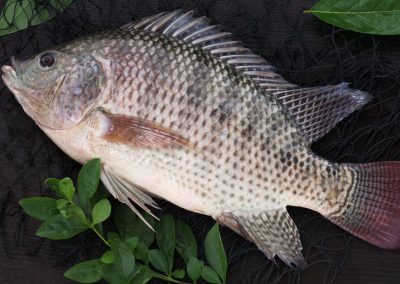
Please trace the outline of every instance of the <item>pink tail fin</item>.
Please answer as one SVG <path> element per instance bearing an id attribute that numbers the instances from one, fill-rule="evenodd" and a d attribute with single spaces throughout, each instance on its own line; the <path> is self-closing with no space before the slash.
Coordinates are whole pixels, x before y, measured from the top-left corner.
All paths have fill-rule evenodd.
<path id="1" fill-rule="evenodd" d="M 391 249 L 400 247 L 400 162 L 376 162 L 378 163 L 360 164 L 348 164 L 351 168 L 354 174 L 353 183 L 348 193 L 345 204 L 339 209 L 337 213 L 327 216 L 330 220 L 353 234 L 379 247 Z"/>

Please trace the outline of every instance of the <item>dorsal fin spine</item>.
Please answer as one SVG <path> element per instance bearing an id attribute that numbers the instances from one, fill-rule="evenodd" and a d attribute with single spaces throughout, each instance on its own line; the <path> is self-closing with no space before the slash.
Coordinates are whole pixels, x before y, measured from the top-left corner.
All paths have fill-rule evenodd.
<path id="1" fill-rule="evenodd" d="M 274 99 L 278 104 L 282 105 L 289 115 L 296 123 L 308 141 L 312 142 L 319 138 L 347 115 L 365 104 L 370 100 L 370 96 L 363 92 L 350 89 L 345 83 L 334 86 L 303 88 L 288 82 L 280 75 L 274 72 L 275 68 L 265 60 L 237 41 L 233 41 L 231 33 L 223 31 L 222 27 L 218 25 L 208 25 L 208 18 L 194 18 L 192 11 L 185 13 L 179 10 L 168 13 L 162 13 L 121 27 L 125 29 L 146 30 L 164 34 L 169 36 L 173 35 L 177 39 L 197 46 L 236 69 L 264 89 L 266 94 Z"/>

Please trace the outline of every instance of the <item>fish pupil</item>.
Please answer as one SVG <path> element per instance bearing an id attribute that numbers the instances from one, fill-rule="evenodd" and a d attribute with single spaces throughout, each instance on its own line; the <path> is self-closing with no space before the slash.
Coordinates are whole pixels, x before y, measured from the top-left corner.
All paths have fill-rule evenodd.
<path id="1" fill-rule="evenodd" d="M 51 68 L 55 63 L 55 59 L 54 55 L 49 53 L 44 53 L 40 58 L 39 62 L 41 67 L 44 68 Z"/>

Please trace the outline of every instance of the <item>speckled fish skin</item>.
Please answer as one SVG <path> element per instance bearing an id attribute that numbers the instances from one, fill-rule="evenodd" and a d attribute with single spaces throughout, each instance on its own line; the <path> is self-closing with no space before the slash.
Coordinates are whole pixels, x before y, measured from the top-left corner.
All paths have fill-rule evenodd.
<path id="1" fill-rule="evenodd" d="M 156 205 L 149 195 L 160 197 L 188 210 L 208 215 L 255 243 L 271 260 L 276 254 L 287 264 L 306 265 L 301 252 L 302 247 L 297 229 L 286 210 L 287 205 L 306 207 L 319 212 L 352 233 L 382 247 L 399 247 L 398 233 L 391 228 L 397 224 L 392 217 L 397 216 L 399 195 L 391 192 L 360 194 L 358 187 L 372 188 L 371 184 L 378 182 L 383 186 L 397 187 L 400 183 L 399 178 L 392 177 L 400 168 L 397 162 L 369 164 L 365 166 L 332 163 L 317 156 L 310 150 L 310 144 L 324 134 L 348 114 L 368 102 L 370 97 L 365 93 L 348 89 L 346 85 L 302 89 L 285 81 L 271 70 L 269 65 L 254 65 L 263 59 L 249 55 L 233 57 L 244 50 L 233 42 L 221 42 L 218 51 L 212 49 L 212 44 L 202 48 L 192 42 L 169 34 L 180 31 L 175 22 L 161 32 L 127 26 L 80 39 L 44 53 L 53 52 L 61 68 L 56 67 L 48 74 L 34 69 L 44 52 L 23 62 L 14 62 L 13 67 L 3 66 L 3 78 L 25 110 L 57 145 L 73 158 L 82 163 L 96 157 L 102 158 L 102 179 L 111 193 L 123 202 L 134 200 L 142 207 Z M 154 17 L 155 21 L 169 23 L 177 19 L 187 26 L 204 22 L 179 12 Z M 385 210 L 364 200 L 368 197 L 389 205 Z M 43 80 L 43 87 L 35 88 L 28 81 Z M 215 54 L 225 52 L 235 66 Z M 215 33 L 215 39 L 226 35 Z M 138 23 L 152 23 L 149 19 Z M 36 101 L 47 102 L 43 106 Z"/>

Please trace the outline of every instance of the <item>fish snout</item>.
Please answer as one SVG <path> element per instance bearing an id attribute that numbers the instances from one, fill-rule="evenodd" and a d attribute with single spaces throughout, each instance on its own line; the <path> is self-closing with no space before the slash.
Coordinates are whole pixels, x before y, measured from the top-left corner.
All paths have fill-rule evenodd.
<path id="1" fill-rule="evenodd" d="M 17 75 L 13 67 L 12 67 L 8 65 L 3 65 L 1 68 L 3 80 L 6 77 L 4 76 L 9 76 L 14 79 L 18 78 L 17 77 Z"/>

